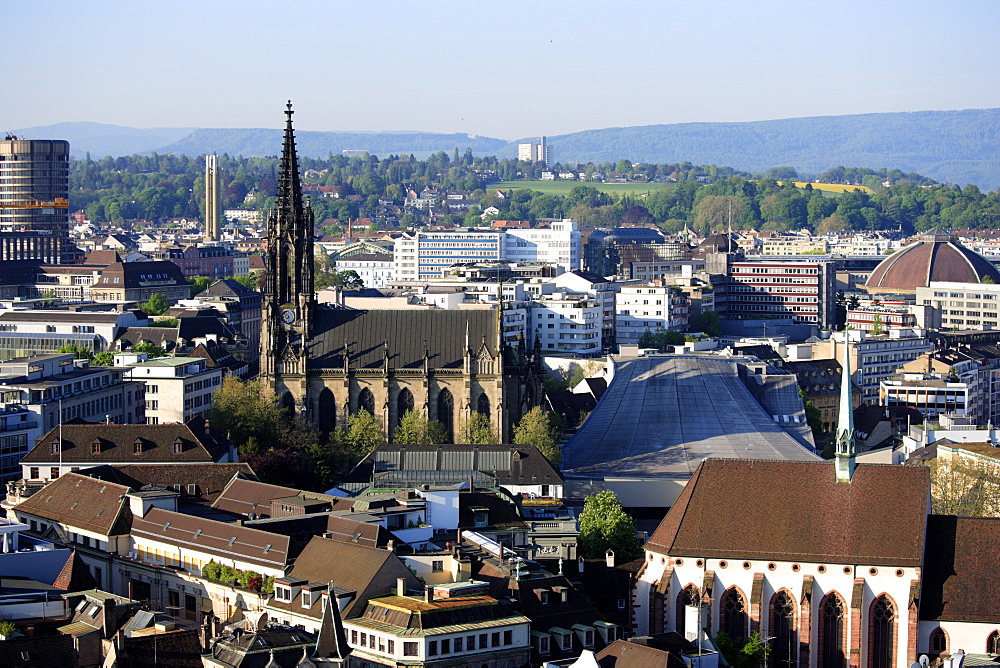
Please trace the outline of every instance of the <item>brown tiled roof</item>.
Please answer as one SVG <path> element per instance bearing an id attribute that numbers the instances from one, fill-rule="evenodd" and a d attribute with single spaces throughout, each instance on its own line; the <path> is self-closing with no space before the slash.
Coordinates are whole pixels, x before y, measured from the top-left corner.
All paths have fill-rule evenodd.
<path id="1" fill-rule="evenodd" d="M 345 516 L 325 512 L 249 521 L 243 525 L 289 536 L 306 543 L 312 536 L 322 535 L 333 540 L 374 548 L 385 548 L 392 539 L 401 542 L 389 531 L 380 525 Z"/>
<path id="2" fill-rule="evenodd" d="M 271 501 L 275 499 L 300 496 L 304 499 L 327 501 L 332 506 L 338 498 L 323 494 L 304 491 L 293 488 L 285 487 L 242 478 L 233 478 L 213 504 L 214 508 L 240 515 L 247 515 L 253 513 L 260 517 L 272 517 Z"/>
<path id="3" fill-rule="evenodd" d="M 377 549 L 315 536 L 297 558 L 289 575 L 312 582 L 323 583 L 333 582 L 335 587 L 357 592 L 357 596 L 343 609 L 344 619 L 362 614 L 369 598 L 386 595 L 395 588 L 397 578 L 404 578 L 408 587 L 421 588 L 420 582 L 394 552 L 383 549 Z M 319 600 L 307 612 L 297 600 L 290 604 L 277 602 L 272 599 L 269 605 L 278 609 L 296 610 L 319 619 L 323 613 Z"/>
<path id="4" fill-rule="evenodd" d="M 1000 616 L 1000 590 L 996 576 L 996 562 L 997 546 L 1000 542 L 1000 519 L 930 515 L 928 525 L 920 611 L 920 620 L 930 620 L 996 623 Z"/>
<path id="5" fill-rule="evenodd" d="M 162 424 L 158 425 L 67 422 L 62 425 L 62 462 L 93 465 L 126 462 L 145 463 L 160 463 L 191 462 L 212 463 L 229 453 L 229 442 L 210 429 L 206 432 L 204 418 L 197 418 L 185 424 Z M 60 429 L 58 425 L 35 441 L 36 445 L 21 461 L 28 464 L 48 464 L 60 458 L 52 452 L 50 445 L 60 439 Z M 182 444 L 181 453 L 174 454 L 174 443 L 179 439 Z M 137 439 L 143 445 L 140 453 L 134 453 Z M 94 452 L 93 443 L 100 442 L 99 452 Z"/>
<path id="6" fill-rule="evenodd" d="M 132 518 L 128 503 L 124 496 L 130 491 L 129 487 L 95 479 L 75 473 L 68 473 L 53 481 L 14 507 L 15 513 L 27 513 L 69 526 L 109 536 L 128 534 Z"/>
<path id="7" fill-rule="evenodd" d="M 255 479 L 256 475 L 248 463 L 171 463 L 167 464 L 103 465 L 82 469 L 77 473 L 127 486 L 135 490 L 150 485 L 173 487 L 180 485 L 181 498 L 182 502 L 197 503 L 212 503 L 236 475 Z M 195 485 L 194 495 L 190 494 L 190 485 Z"/>
<path id="8" fill-rule="evenodd" d="M 597 663 L 603 668 L 684 668 L 685 662 L 680 658 L 664 650 L 624 640 L 617 640 L 596 654 Z"/>
<path id="9" fill-rule="evenodd" d="M 140 636 L 125 639 L 124 652 L 119 653 L 116 665 L 120 668 L 200 668 L 203 664 L 201 660 L 201 643 L 198 630 L 189 629 L 158 633 L 154 635 Z"/>
<path id="10" fill-rule="evenodd" d="M 476 529 L 473 507 L 482 507 L 487 509 L 488 528 L 507 530 L 527 530 L 527 525 L 513 504 L 493 493 L 472 492 L 459 495 L 459 516 L 458 523 L 460 528 Z"/>
<path id="11" fill-rule="evenodd" d="M 884 465 L 858 465 L 851 483 L 837 483 L 833 462 L 811 462 L 710 459 L 703 461 L 645 547 L 669 555 L 745 559 L 796 560 L 829 563 L 918 566 L 922 564 L 929 491 L 929 474 L 927 468 Z"/>
<path id="12" fill-rule="evenodd" d="M 168 287 L 172 285 L 185 285 L 186 281 L 182 271 L 178 265 L 165 259 L 141 262 L 118 262 L 107 265 L 101 273 L 101 277 L 94 287 L 137 288 L 147 285 Z M 105 278 L 111 279 L 105 282 Z"/>
<path id="13" fill-rule="evenodd" d="M 0 665 L 10 668 L 49 668 L 56 665 L 62 668 L 74 668 L 79 665 L 79 656 L 74 646 L 75 638 L 70 635 L 59 635 L 57 636 L 25 637 L 13 638 L 0 643 Z"/>
<path id="14" fill-rule="evenodd" d="M 69 592 L 75 592 L 98 588 L 99 586 L 91 573 L 89 568 L 77 554 L 76 550 L 72 550 L 68 560 L 52 585 L 57 588 Z"/>
<path id="15" fill-rule="evenodd" d="M 198 550 L 230 559 L 235 558 L 269 568 L 283 569 L 293 557 L 291 541 L 285 536 L 229 523 L 184 514 L 158 508 L 150 508 L 144 517 L 132 519 L 132 536 L 143 536 L 169 544 Z"/>

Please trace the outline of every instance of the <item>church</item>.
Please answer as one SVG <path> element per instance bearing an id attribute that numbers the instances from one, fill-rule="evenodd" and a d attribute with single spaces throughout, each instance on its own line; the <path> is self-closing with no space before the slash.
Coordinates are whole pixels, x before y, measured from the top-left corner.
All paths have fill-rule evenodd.
<path id="1" fill-rule="evenodd" d="M 443 424 L 452 440 L 474 411 L 489 417 L 500 442 L 511 442 L 514 426 L 526 412 L 541 402 L 541 355 L 537 345 L 530 349 L 522 339 L 516 347 L 503 343 L 500 308 L 408 310 L 358 310 L 317 303 L 314 287 L 314 218 L 310 206 L 302 201 L 290 101 L 287 108 L 277 200 L 268 216 L 261 328 L 261 377 L 287 409 L 306 417 L 324 433 L 345 424 L 349 416 L 364 409 L 379 419 L 388 437 L 407 410 L 415 410 Z"/>
<path id="2" fill-rule="evenodd" d="M 1000 519 L 931 515 L 929 468 L 856 463 L 850 400 L 850 370 L 845 358 L 836 461 L 825 462 L 710 459 L 703 461 L 647 543 L 635 593 L 636 631 L 639 635 L 675 630 L 690 637 L 700 628 L 742 638 L 758 631 L 771 647 L 767 665 L 773 668 L 908 668 L 924 654 L 932 660 L 962 653 L 970 656 L 969 665 L 995 665 L 1000 649 L 1000 587 L 994 574 L 1000 545 Z"/>

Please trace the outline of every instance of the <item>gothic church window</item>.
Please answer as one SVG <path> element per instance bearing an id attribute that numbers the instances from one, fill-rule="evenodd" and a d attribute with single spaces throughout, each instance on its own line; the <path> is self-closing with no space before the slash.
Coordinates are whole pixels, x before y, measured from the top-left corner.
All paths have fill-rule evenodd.
<path id="1" fill-rule="evenodd" d="M 894 652 L 896 613 L 894 604 L 887 596 L 882 595 L 875 600 L 871 607 L 869 637 L 871 641 L 869 656 L 869 668 L 891 668 L 894 664 Z"/>
<path id="2" fill-rule="evenodd" d="M 414 410 L 414 398 L 409 389 L 404 388 L 399 393 L 397 397 L 397 419 L 401 420 L 404 415 L 408 412 Z"/>
<path id="3" fill-rule="evenodd" d="M 723 595 L 720 601 L 720 628 L 731 638 L 742 638 L 747 637 L 748 619 L 746 601 L 741 592 L 736 587 L 730 587 Z"/>
<path id="4" fill-rule="evenodd" d="M 452 393 L 447 389 L 442 389 L 438 395 L 437 408 L 438 421 L 445 427 L 448 442 L 453 442 L 454 433 L 453 431 L 454 399 Z"/>
<path id="5" fill-rule="evenodd" d="M 375 412 L 375 401 L 374 396 L 368 388 L 363 388 L 358 396 L 358 410 L 365 410 L 374 416 Z"/>
<path id="6" fill-rule="evenodd" d="M 832 592 L 824 598 L 821 608 L 822 618 L 820 632 L 820 668 L 845 668 L 845 654 L 844 650 L 846 609 L 844 602 L 837 593 Z"/>
<path id="7" fill-rule="evenodd" d="M 675 631 L 683 636 L 685 633 L 687 606 L 700 606 L 700 593 L 697 587 L 689 584 L 678 595 L 676 605 Z"/>
<path id="8" fill-rule="evenodd" d="M 788 591 L 783 590 L 774 595 L 771 602 L 769 635 L 773 637 L 772 644 L 772 651 L 768 658 L 769 668 L 794 668 L 797 664 L 797 644 L 794 613 L 795 609 L 795 603 Z"/>

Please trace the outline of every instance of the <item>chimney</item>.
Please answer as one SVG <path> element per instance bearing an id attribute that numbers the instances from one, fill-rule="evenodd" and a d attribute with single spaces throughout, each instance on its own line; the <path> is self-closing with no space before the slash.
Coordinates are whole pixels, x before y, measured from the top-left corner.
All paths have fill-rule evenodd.
<path id="1" fill-rule="evenodd" d="M 432 585 L 426 585 L 424 592 L 424 600 L 426 603 L 430 603 L 434 601 L 434 593 Z"/>
<path id="2" fill-rule="evenodd" d="M 115 608 L 116 602 L 114 598 L 108 597 L 103 601 L 103 610 L 104 638 L 110 638 L 114 636 L 117 623 L 115 612 Z"/>
<path id="3" fill-rule="evenodd" d="M 397 585 L 396 590 L 398 596 L 405 596 L 406 589 L 405 588 L 405 578 L 399 577 L 397 580 Z"/>

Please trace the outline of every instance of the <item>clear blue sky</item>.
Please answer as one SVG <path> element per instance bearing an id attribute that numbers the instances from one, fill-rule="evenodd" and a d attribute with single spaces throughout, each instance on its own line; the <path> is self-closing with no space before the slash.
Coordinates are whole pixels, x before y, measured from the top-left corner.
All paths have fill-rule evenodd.
<path id="1" fill-rule="evenodd" d="M 281 127 L 284 100 L 294 100 L 297 128 L 308 130 L 412 130 L 470 133 L 510 139 L 607 127 L 702 121 L 738 121 L 860 113 L 1000 107 L 1000 40 L 996 36 L 1000 3 L 992 0 L 816 1 L 719 0 L 478 2 L 339 0 L 26 0 L 3 3 L 5 85 L 0 110 L 0 131 L 68 121 L 91 121 L 138 127 Z"/>

